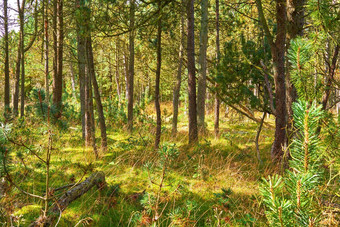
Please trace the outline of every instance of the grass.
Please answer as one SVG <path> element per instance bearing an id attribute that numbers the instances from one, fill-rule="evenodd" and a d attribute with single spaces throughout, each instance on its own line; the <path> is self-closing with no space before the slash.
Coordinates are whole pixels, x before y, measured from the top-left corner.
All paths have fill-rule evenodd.
<path id="1" fill-rule="evenodd" d="M 108 151 L 100 154 L 100 159 L 95 160 L 93 152 L 83 148 L 80 127 L 74 126 L 65 131 L 55 130 L 51 167 L 51 189 L 84 179 L 93 171 L 104 171 L 108 188 L 101 190 L 93 189 L 75 201 L 62 213 L 59 226 L 87 225 L 92 226 L 146 226 L 150 225 L 165 226 L 265 226 L 265 217 L 258 190 L 258 179 L 275 171 L 271 164 L 269 151 L 273 133 L 272 128 L 264 128 L 260 140 L 261 153 L 264 163 L 261 167 L 257 159 L 254 141 L 257 127 L 255 123 L 236 117 L 238 119 L 223 116 L 221 120 L 221 135 L 217 140 L 213 135 L 213 116 L 207 116 L 207 133 L 196 146 L 187 146 L 187 121 L 185 116 L 180 116 L 179 129 L 176 138 L 171 137 L 171 121 L 165 121 L 162 137 L 162 143 L 176 144 L 177 156 L 168 161 L 164 176 L 163 186 L 159 190 L 159 184 L 163 176 L 161 155 L 153 149 L 154 125 L 150 123 L 144 124 L 137 122 L 133 135 L 129 135 L 121 126 L 108 123 Z M 12 174 L 22 187 L 29 192 L 44 195 L 44 165 L 38 163 L 37 159 L 28 154 L 27 150 L 12 146 L 13 152 Z M 9 195 L 1 199 L 5 214 L 12 214 L 12 219 L 5 215 L 2 221 L 8 223 L 12 221 L 14 225 L 24 226 L 37 218 L 43 205 L 40 201 L 24 196 L 13 187 Z M 41 134 L 47 127 L 32 121 L 26 123 L 26 129 L 18 133 L 19 138 L 30 144 L 42 154 L 47 142 L 46 135 Z M 158 194 L 158 219 L 154 221 L 156 202 Z M 24 157 L 22 164 L 19 160 L 17 152 L 22 152 Z M 25 164 L 27 168 L 27 175 L 24 174 Z"/>

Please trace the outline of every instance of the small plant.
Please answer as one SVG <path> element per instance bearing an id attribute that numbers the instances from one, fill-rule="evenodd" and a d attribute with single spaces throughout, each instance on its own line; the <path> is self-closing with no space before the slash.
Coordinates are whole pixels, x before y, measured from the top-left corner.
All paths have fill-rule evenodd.
<path id="1" fill-rule="evenodd" d="M 320 155 L 321 151 L 320 140 L 317 135 L 316 131 L 322 115 L 321 107 L 316 105 L 315 102 L 309 107 L 308 102 L 300 101 L 293 104 L 294 116 L 294 121 L 297 132 L 296 136 L 291 145 L 291 159 L 289 163 L 290 168 L 286 172 L 283 177 L 276 175 L 269 177 L 268 180 L 264 179 L 260 189 L 266 209 L 266 216 L 271 226 L 315 226 L 319 221 L 319 212 L 316 198 L 320 196 L 319 187 L 321 183 L 323 173 L 320 166 L 321 164 Z"/>
<path id="2" fill-rule="evenodd" d="M 161 206 L 161 196 L 162 190 L 165 185 L 164 185 L 166 178 L 167 169 L 171 164 L 171 163 L 178 155 L 178 150 L 175 144 L 170 145 L 164 144 L 158 151 L 160 157 L 158 163 L 156 164 L 156 168 L 152 168 L 152 164 L 148 162 L 145 165 L 149 172 L 152 171 L 157 174 L 158 180 L 153 179 L 149 176 L 151 184 L 156 185 L 157 189 L 155 194 L 150 193 L 146 193 L 143 198 L 141 202 L 148 214 L 152 214 L 152 221 L 157 222 L 162 215 L 167 205 L 166 203 L 162 209 Z"/>

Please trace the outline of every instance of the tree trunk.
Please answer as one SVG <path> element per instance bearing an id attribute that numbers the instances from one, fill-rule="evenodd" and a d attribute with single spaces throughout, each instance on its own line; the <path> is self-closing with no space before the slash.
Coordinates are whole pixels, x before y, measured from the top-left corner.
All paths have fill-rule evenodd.
<path id="1" fill-rule="evenodd" d="M 129 60 L 129 66 L 128 87 L 128 130 L 131 134 L 133 130 L 133 100 L 134 80 L 134 45 L 135 33 L 134 29 L 135 23 L 135 0 L 130 0 L 130 23 L 129 44 L 129 51 L 130 55 Z"/>
<path id="2" fill-rule="evenodd" d="M 286 28 L 286 24 L 287 20 L 286 15 L 286 0 L 276 0 L 276 14 L 277 28 L 275 41 L 271 34 L 264 16 L 261 0 L 256 0 L 260 21 L 264 29 L 267 38 L 270 44 L 273 61 L 274 72 L 275 94 L 276 113 L 275 128 L 275 138 L 271 150 L 272 161 L 279 161 L 283 158 L 284 150 L 286 146 L 287 138 L 286 131 L 287 121 L 286 117 L 287 113 L 286 106 L 286 98 L 285 75 L 285 60 Z"/>
<path id="3" fill-rule="evenodd" d="M 161 116 L 160 101 L 159 99 L 160 93 L 159 89 L 160 85 L 161 62 L 161 50 L 162 52 L 161 45 L 162 25 L 162 13 L 161 0 L 158 0 L 158 6 L 159 14 L 157 34 L 157 67 L 156 71 L 155 88 L 155 106 L 157 118 L 156 120 L 157 124 L 156 128 L 155 147 L 155 149 L 158 149 L 159 147 L 161 135 Z"/>
<path id="4" fill-rule="evenodd" d="M 107 149 L 107 140 L 106 127 L 104 113 L 100 95 L 99 88 L 96 78 L 94 64 L 93 52 L 92 45 L 91 36 L 89 36 L 88 39 L 87 52 L 88 50 L 88 66 L 90 75 L 94 90 L 94 95 L 95 97 L 98 114 L 101 133 L 101 145 L 102 151 L 106 151 Z"/>
<path id="5" fill-rule="evenodd" d="M 8 32 L 8 12 L 7 7 L 8 9 L 8 4 L 7 0 L 4 0 L 4 28 L 5 32 L 4 36 L 5 54 L 5 80 L 4 97 L 4 101 L 5 113 L 9 112 L 10 110 L 10 92 L 9 73 L 9 51 Z"/>
<path id="6" fill-rule="evenodd" d="M 19 15 L 20 21 L 21 45 L 21 107 L 20 116 L 23 117 L 24 117 L 25 102 L 25 59 L 24 54 L 25 56 L 24 43 L 24 16 L 25 4 L 25 0 L 22 1 L 22 6 L 20 7 L 18 2 Z"/>
<path id="7" fill-rule="evenodd" d="M 75 86 L 76 82 L 74 69 L 73 62 L 74 61 L 70 60 L 70 65 L 69 63 L 70 68 L 71 78 L 72 94 L 73 98 L 76 99 L 76 90 Z"/>
<path id="8" fill-rule="evenodd" d="M 181 39 L 180 37 L 179 57 L 178 68 L 177 72 L 176 83 L 174 87 L 173 94 L 173 110 L 172 129 L 172 135 L 175 136 L 177 132 L 178 115 L 179 101 L 180 92 L 182 76 L 182 72 L 184 49 L 184 40 L 185 36 L 184 29 L 184 17 L 182 13 L 181 18 L 180 33 Z M 183 3 L 184 1 L 182 0 L 182 5 L 184 5 Z"/>
<path id="9" fill-rule="evenodd" d="M 56 91 L 56 85 L 58 85 L 58 69 L 57 65 L 58 57 L 58 39 L 57 32 L 58 28 L 57 24 L 58 12 L 57 1 L 60 1 L 58 0 L 52 0 L 53 6 L 52 24 L 52 28 L 53 48 L 53 81 L 52 90 L 53 95 L 52 100 L 53 105 L 56 105 L 55 101 L 56 97 L 57 99 L 56 94 L 59 91 Z"/>
<path id="10" fill-rule="evenodd" d="M 216 0 L 216 50 L 217 68 L 217 76 L 219 73 L 220 53 L 220 48 L 219 29 L 219 23 L 220 25 L 219 18 L 219 0 Z M 214 119 L 214 129 L 215 137 L 218 137 L 219 135 L 219 124 L 220 106 L 220 101 L 216 92 L 215 96 Z M 215 84 L 215 87 L 217 87 L 217 84 Z"/>
<path id="11" fill-rule="evenodd" d="M 45 41 L 44 45 L 45 51 L 45 84 L 46 96 L 45 100 L 48 105 L 49 103 L 49 95 L 50 97 L 49 90 L 49 52 L 48 54 L 49 48 L 49 44 L 48 27 L 48 5 L 49 1 L 47 0 L 46 0 L 45 11 L 45 19 L 44 23 L 45 35 Z"/>
<path id="12" fill-rule="evenodd" d="M 56 73 L 54 76 L 54 80 L 53 103 L 59 112 L 56 115 L 57 118 L 61 117 L 62 105 L 62 85 L 63 77 L 62 79 L 63 69 L 63 0 L 55 0 L 56 2 L 56 17 L 57 22 L 56 29 L 57 35 L 56 33 L 57 38 L 56 43 L 56 55 L 55 53 L 56 61 Z"/>
<path id="13" fill-rule="evenodd" d="M 208 31 L 208 0 L 202 0 L 201 3 L 201 10 L 202 14 L 201 19 L 200 42 L 200 51 L 199 58 L 200 70 L 198 80 L 197 104 L 198 123 L 199 131 L 203 132 L 205 128 L 205 112 L 206 90 L 206 80 L 207 64 L 206 59 L 207 53 Z"/>
<path id="14" fill-rule="evenodd" d="M 188 84 L 189 114 L 189 143 L 196 143 L 198 140 L 197 117 L 196 94 L 196 90 L 195 67 L 195 59 L 194 36 L 194 0 L 188 0 L 187 11 L 188 22 L 187 41 L 188 75 Z"/>
<path id="15" fill-rule="evenodd" d="M 86 62 L 85 58 L 86 54 L 85 42 L 84 27 L 82 21 L 77 18 L 77 51 L 78 67 L 79 81 L 80 99 L 81 109 L 82 131 L 82 137 L 85 141 L 85 133 L 86 129 L 85 118 L 85 105 L 86 107 L 85 98 L 85 84 Z M 82 14 L 84 10 L 84 6 L 82 5 L 81 4 L 81 0 L 77 0 L 75 6 L 76 4 L 77 11 L 79 11 L 79 14 Z"/>
<path id="16" fill-rule="evenodd" d="M 22 46 L 21 41 L 22 43 L 22 37 L 21 30 L 20 28 L 19 35 L 19 43 L 18 47 L 16 64 L 15 75 L 15 81 L 13 99 L 13 111 L 15 116 L 19 115 L 18 114 L 19 108 L 19 95 L 20 77 L 20 71 L 22 52 Z"/>
<path id="17" fill-rule="evenodd" d="M 105 186 L 106 182 L 105 181 L 105 176 L 103 172 L 95 172 L 86 179 L 86 180 L 79 184 L 73 187 L 68 191 L 64 193 L 48 211 L 48 216 L 47 220 L 43 220 L 45 219 L 41 217 L 39 217 L 37 221 L 36 221 L 30 225 L 31 227 L 36 226 L 51 226 L 55 221 L 68 206 L 74 201 L 90 190 L 92 188 L 95 186 L 100 189 Z"/>
<path id="18" fill-rule="evenodd" d="M 326 110 L 327 106 L 331 91 L 332 81 L 334 80 L 334 76 L 336 67 L 336 65 L 339 53 L 339 45 L 336 45 L 333 55 L 330 67 L 328 69 L 328 76 L 326 80 L 326 85 L 325 92 L 322 99 L 322 109 L 325 110 Z"/>
<path id="19" fill-rule="evenodd" d="M 125 76 L 125 98 L 127 101 L 128 97 L 129 89 L 128 87 L 129 81 L 128 77 L 129 79 L 129 64 L 128 57 L 126 53 L 124 53 L 124 60 Z"/>
<path id="20" fill-rule="evenodd" d="M 121 93 L 119 79 L 120 75 L 119 77 L 119 68 L 120 64 L 119 59 L 119 52 L 120 54 L 119 50 L 120 46 L 119 38 L 117 38 L 116 45 L 116 65 L 115 80 L 117 88 L 117 93 L 119 101 L 120 103 L 121 101 Z"/>

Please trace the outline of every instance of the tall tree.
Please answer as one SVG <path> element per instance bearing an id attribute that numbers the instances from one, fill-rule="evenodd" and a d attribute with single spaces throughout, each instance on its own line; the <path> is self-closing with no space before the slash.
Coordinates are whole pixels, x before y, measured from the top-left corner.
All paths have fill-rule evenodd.
<path id="1" fill-rule="evenodd" d="M 215 11 L 216 17 L 216 50 L 217 68 L 217 75 L 219 72 L 220 54 L 220 34 L 219 29 L 220 25 L 219 16 L 220 18 L 219 11 L 219 0 L 216 0 L 216 13 Z M 218 137 L 219 135 L 219 123 L 220 105 L 220 101 L 216 92 L 215 97 L 214 118 L 214 129 L 215 137 Z M 217 86 L 217 84 L 214 85 Z"/>
<path id="2" fill-rule="evenodd" d="M 99 118 L 99 122 L 101 134 L 101 147 L 103 151 L 107 151 L 107 139 L 106 126 L 105 119 L 102 102 L 101 103 L 101 98 L 99 88 L 96 77 L 95 70 L 93 53 L 91 35 L 89 35 L 88 39 L 87 48 L 87 52 L 88 60 L 87 58 L 88 66 L 88 72 L 90 75 L 94 91 L 94 95 L 96 102 L 97 109 Z"/>
<path id="3" fill-rule="evenodd" d="M 184 40 L 185 36 L 184 29 L 184 18 L 183 14 L 181 14 L 180 33 L 180 38 L 179 53 L 179 57 L 177 73 L 175 85 L 173 91 L 173 110 L 172 129 L 172 136 L 176 135 L 177 131 L 178 115 L 179 100 L 181 84 L 182 76 L 183 57 L 184 53 Z M 184 5 L 184 0 L 182 0 L 182 5 Z"/>
<path id="4" fill-rule="evenodd" d="M 45 35 L 44 33 L 45 38 L 44 40 L 45 58 L 45 82 L 46 98 L 46 103 L 49 103 L 49 95 L 50 97 L 49 88 L 49 44 L 48 25 L 48 19 L 49 19 L 48 15 L 48 11 L 49 1 L 47 0 L 43 1 L 45 9 L 44 16 L 44 27 Z"/>
<path id="5" fill-rule="evenodd" d="M 9 111 L 10 105 L 10 92 L 9 73 L 9 47 L 8 28 L 8 1 L 6 0 L 4 0 L 4 26 L 5 32 L 4 36 L 5 54 L 5 78 L 4 97 L 5 112 Z"/>
<path id="6" fill-rule="evenodd" d="M 95 156 L 98 157 L 97 150 L 95 144 L 94 125 L 93 106 L 91 82 L 91 77 L 89 72 L 88 61 L 87 49 L 89 32 L 90 18 L 90 9 L 85 5 L 85 1 L 81 0 L 77 0 L 76 5 L 77 9 L 76 13 L 77 33 L 77 37 L 78 41 L 77 45 L 78 55 L 78 69 L 79 73 L 80 93 L 81 104 L 82 126 L 82 134 L 85 141 L 85 147 L 92 146 Z"/>
<path id="7" fill-rule="evenodd" d="M 188 0 L 187 7 L 188 28 L 187 29 L 187 52 L 188 64 L 187 62 L 188 68 L 188 95 L 189 95 L 188 99 L 189 105 L 188 109 L 189 113 L 189 143 L 194 143 L 198 141 L 197 115 L 196 96 L 196 89 L 195 66 L 195 58 L 194 35 L 194 0 Z"/>
<path id="8" fill-rule="evenodd" d="M 135 32 L 135 0 L 130 0 L 130 23 L 129 30 L 130 28 L 129 37 L 129 51 L 130 55 L 129 60 L 129 64 L 128 85 L 128 129 L 131 134 L 133 130 L 133 101 L 134 81 L 134 58 L 135 52 L 134 52 Z"/>
<path id="9" fill-rule="evenodd" d="M 286 145 L 287 140 L 286 131 L 287 122 L 286 117 L 287 112 L 286 109 L 286 98 L 285 75 L 285 59 L 286 29 L 286 24 L 287 20 L 286 13 L 286 0 L 276 0 L 276 21 L 277 27 L 275 41 L 269 29 L 264 13 L 261 0 L 256 0 L 257 7 L 261 25 L 262 25 L 271 48 L 271 52 L 273 60 L 275 91 L 275 102 L 276 106 L 275 113 L 275 138 L 271 150 L 272 161 L 278 161 L 282 159 L 284 152 L 283 150 Z"/>
<path id="10" fill-rule="evenodd" d="M 53 85 L 53 103 L 56 108 L 57 108 L 58 112 L 55 117 L 60 117 L 61 115 L 62 101 L 62 85 L 63 77 L 62 79 L 63 69 L 63 41 L 64 37 L 63 26 L 63 0 L 54 0 L 55 2 L 55 6 L 54 7 L 56 10 L 54 17 L 57 17 L 55 18 L 54 18 L 56 25 L 54 25 L 56 30 L 53 32 L 56 32 L 56 37 L 55 47 L 54 47 L 56 52 L 55 55 L 55 66 Z"/>
<path id="11" fill-rule="evenodd" d="M 161 58 L 162 50 L 161 46 L 162 44 L 161 40 L 162 36 L 162 11 L 161 0 L 158 0 L 158 9 L 159 13 L 158 13 L 157 34 L 157 67 L 156 71 L 155 90 L 155 106 L 157 118 L 156 120 L 157 124 L 156 131 L 155 144 L 155 148 L 158 149 L 159 147 L 161 135 L 161 119 L 160 98 L 160 93 L 159 89 L 160 85 L 161 63 Z"/>
<path id="12" fill-rule="evenodd" d="M 205 112 L 206 90 L 206 81 L 207 63 L 206 59 L 207 55 L 208 32 L 208 0 L 202 0 L 201 3 L 201 20 L 200 39 L 200 43 L 199 64 L 200 64 L 198 81 L 197 100 L 198 127 L 200 131 L 204 131 L 205 125 Z"/>
<path id="13" fill-rule="evenodd" d="M 23 117 L 24 117 L 25 102 L 25 59 L 24 40 L 24 26 L 25 0 L 22 0 L 22 4 L 20 8 L 20 5 L 19 0 L 18 1 L 18 5 L 19 17 L 20 25 L 21 43 L 21 47 L 20 45 L 21 51 L 21 107 L 20 116 Z"/>

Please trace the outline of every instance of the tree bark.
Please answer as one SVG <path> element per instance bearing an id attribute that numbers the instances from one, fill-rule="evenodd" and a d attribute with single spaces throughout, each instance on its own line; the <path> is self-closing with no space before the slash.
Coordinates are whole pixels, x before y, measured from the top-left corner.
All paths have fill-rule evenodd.
<path id="1" fill-rule="evenodd" d="M 217 71 L 217 76 L 219 73 L 220 53 L 220 47 L 219 28 L 220 24 L 219 19 L 219 0 L 216 0 L 216 47 Z M 214 116 L 214 129 L 215 137 L 218 137 L 219 135 L 219 124 L 220 106 L 220 101 L 217 93 L 215 93 L 215 97 Z M 217 89 L 217 85 L 215 82 L 215 86 Z"/>
<path id="2" fill-rule="evenodd" d="M 196 143 L 198 140 L 197 117 L 196 94 L 196 90 L 195 67 L 195 59 L 194 36 L 194 0 L 188 0 L 187 9 L 188 24 L 187 47 L 188 69 L 188 86 L 189 114 L 189 143 Z"/>
<path id="3" fill-rule="evenodd" d="M 185 36 L 184 29 L 184 17 L 182 13 L 181 17 L 180 34 L 179 59 L 177 72 L 176 83 L 174 87 L 173 94 L 173 110 L 172 129 L 172 134 L 174 137 L 177 133 L 178 114 L 179 102 L 180 90 L 181 86 L 182 74 L 183 58 L 184 52 L 184 40 Z M 182 0 L 182 6 L 184 2 L 183 0 Z"/>
<path id="4" fill-rule="evenodd" d="M 84 25 L 81 19 L 80 18 L 76 18 L 77 30 L 77 51 L 78 67 L 79 81 L 80 99 L 81 109 L 82 131 L 82 137 L 85 141 L 86 122 L 85 124 L 85 105 L 86 107 L 85 98 L 85 80 L 86 74 L 85 76 L 86 70 L 86 41 L 84 31 L 85 30 Z M 84 10 L 84 6 L 82 4 L 81 0 L 77 0 L 75 6 L 81 15 L 82 15 Z"/>
<path id="5" fill-rule="evenodd" d="M 121 101 L 121 92 L 119 80 L 120 77 L 119 72 L 120 65 L 119 56 L 120 41 L 118 37 L 116 43 L 116 67 L 115 78 L 117 90 L 117 93 L 118 97 L 120 103 Z"/>
<path id="6" fill-rule="evenodd" d="M 61 117 L 62 105 L 62 84 L 63 80 L 62 76 L 63 72 L 63 36 L 64 38 L 63 31 L 63 0 L 55 0 L 56 2 L 56 17 L 57 22 L 56 29 L 57 34 L 56 35 L 57 40 L 56 41 L 56 55 L 55 53 L 56 61 L 56 72 L 55 70 L 53 89 L 54 87 L 53 96 L 53 103 L 59 112 L 56 115 L 57 118 Z"/>
<path id="7" fill-rule="evenodd" d="M 101 133 L 101 145 L 102 151 L 106 151 L 107 149 L 107 137 L 105 119 L 100 95 L 99 88 L 96 78 L 94 64 L 93 52 L 92 45 L 91 36 L 89 36 L 88 39 L 87 52 L 88 50 L 88 66 L 90 75 L 92 80 L 92 84 L 94 89 L 94 94 L 99 118 L 99 122 Z"/>
<path id="8" fill-rule="evenodd" d="M 130 55 L 129 60 L 129 66 L 128 87 L 128 130 L 131 134 L 133 131 L 133 101 L 134 81 L 134 45 L 135 33 L 134 29 L 135 25 L 135 0 L 130 0 L 130 23 L 129 44 L 129 51 Z"/>
<path id="9" fill-rule="evenodd" d="M 47 221 L 43 219 L 45 218 L 39 217 L 35 222 L 30 225 L 31 227 L 36 226 L 51 226 L 55 221 L 68 206 L 74 201 L 90 190 L 92 188 L 95 186 L 99 189 L 103 188 L 106 184 L 105 180 L 105 176 L 103 172 L 95 172 L 86 179 L 86 180 L 70 189 L 70 190 L 64 193 L 54 204 L 49 210 L 47 215 L 48 215 Z"/>
<path id="10" fill-rule="evenodd" d="M 159 89 L 160 85 L 161 63 L 161 55 L 162 51 L 161 46 L 162 24 L 162 13 L 161 0 L 158 0 L 158 4 L 159 16 L 157 28 L 157 67 L 156 71 L 155 90 L 155 106 L 157 119 L 156 120 L 157 124 L 156 128 L 155 147 L 155 149 L 158 149 L 159 147 L 161 135 L 161 119 L 160 98 L 160 93 Z"/>
<path id="11" fill-rule="evenodd" d="M 271 150 L 272 161 L 279 161 L 283 158 L 284 150 L 285 146 L 286 148 L 287 138 L 286 131 L 287 121 L 286 117 L 287 113 L 286 106 L 286 98 L 285 75 L 285 58 L 286 30 L 286 24 L 287 20 L 286 13 L 286 0 L 276 0 L 276 15 L 277 29 L 275 42 L 269 30 L 263 11 L 261 0 L 256 0 L 260 21 L 264 29 L 267 38 L 270 44 L 273 61 L 274 69 L 275 97 L 276 110 L 275 129 L 275 138 Z"/>
<path id="12" fill-rule="evenodd" d="M 9 49 L 8 30 L 8 1 L 6 0 L 4 0 L 4 28 L 5 32 L 4 36 L 5 56 L 5 78 L 4 97 L 4 102 L 5 112 L 9 112 L 10 110 L 10 92 L 9 73 Z"/>
<path id="13" fill-rule="evenodd" d="M 50 97 L 49 88 L 49 45 L 48 26 L 48 5 L 49 1 L 47 0 L 46 0 L 45 5 L 45 19 L 44 23 L 45 37 L 45 41 L 44 45 L 45 51 L 45 84 L 46 96 L 45 100 L 48 105 L 49 103 L 49 95 Z"/>
<path id="14" fill-rule="evenodd" d="M 336 45 L 332 58 L 331 64 L 329 68 L 328 69 L 328 75 L 326 81 L 326 85 L 325 92 L 322 99 L 322 109 L 325 110 L 326 110 L 327 106 L 331 91 L 332 81 L 334 80 L 334 76 L 336 67 L 336 65 L 339 53 L 339 45 Z"/>
<path id="15" fill-rule="evenodd" d="M 22 40 L 21 29 L 19 31 L 19 43 L 18 47 L 16 64 L 15 75 L 15 81 L 13 99 L 13 112 L 16 117 L 18 115 L 19 107 L 19 95 L 20 77 L 21 58 L 22 56 L 22 43 L 21 45 Z"/>
<path id="16" fill-rule="evenodd" d="M 199 131 L 204 132 L 205 126 L 205 112 L 206 90 L 206 81 L 207 63 L 206 59 L 207 55 L 208 32 L 208 0 L 202 0 L 201 3 L 201 10 L 202 14 L 201 19 L 200 42 L 200 47 L 199 60 L 200 68 L 198 80 L 197 102 L 197 106 L 198 122 Z"/>
<path id="17" fill-rule="evenodd" d="M 21 107 L 20 116 L 23 117 L 24 117 L 25 102 L 25 59 L 24 40 L 24 14 L 25 4 L 25 0 L 22 1 L 22 5 L 20 8 L 19 4 L 19 0 L 18 3 L 20 25 L 21 43 Z"/>

